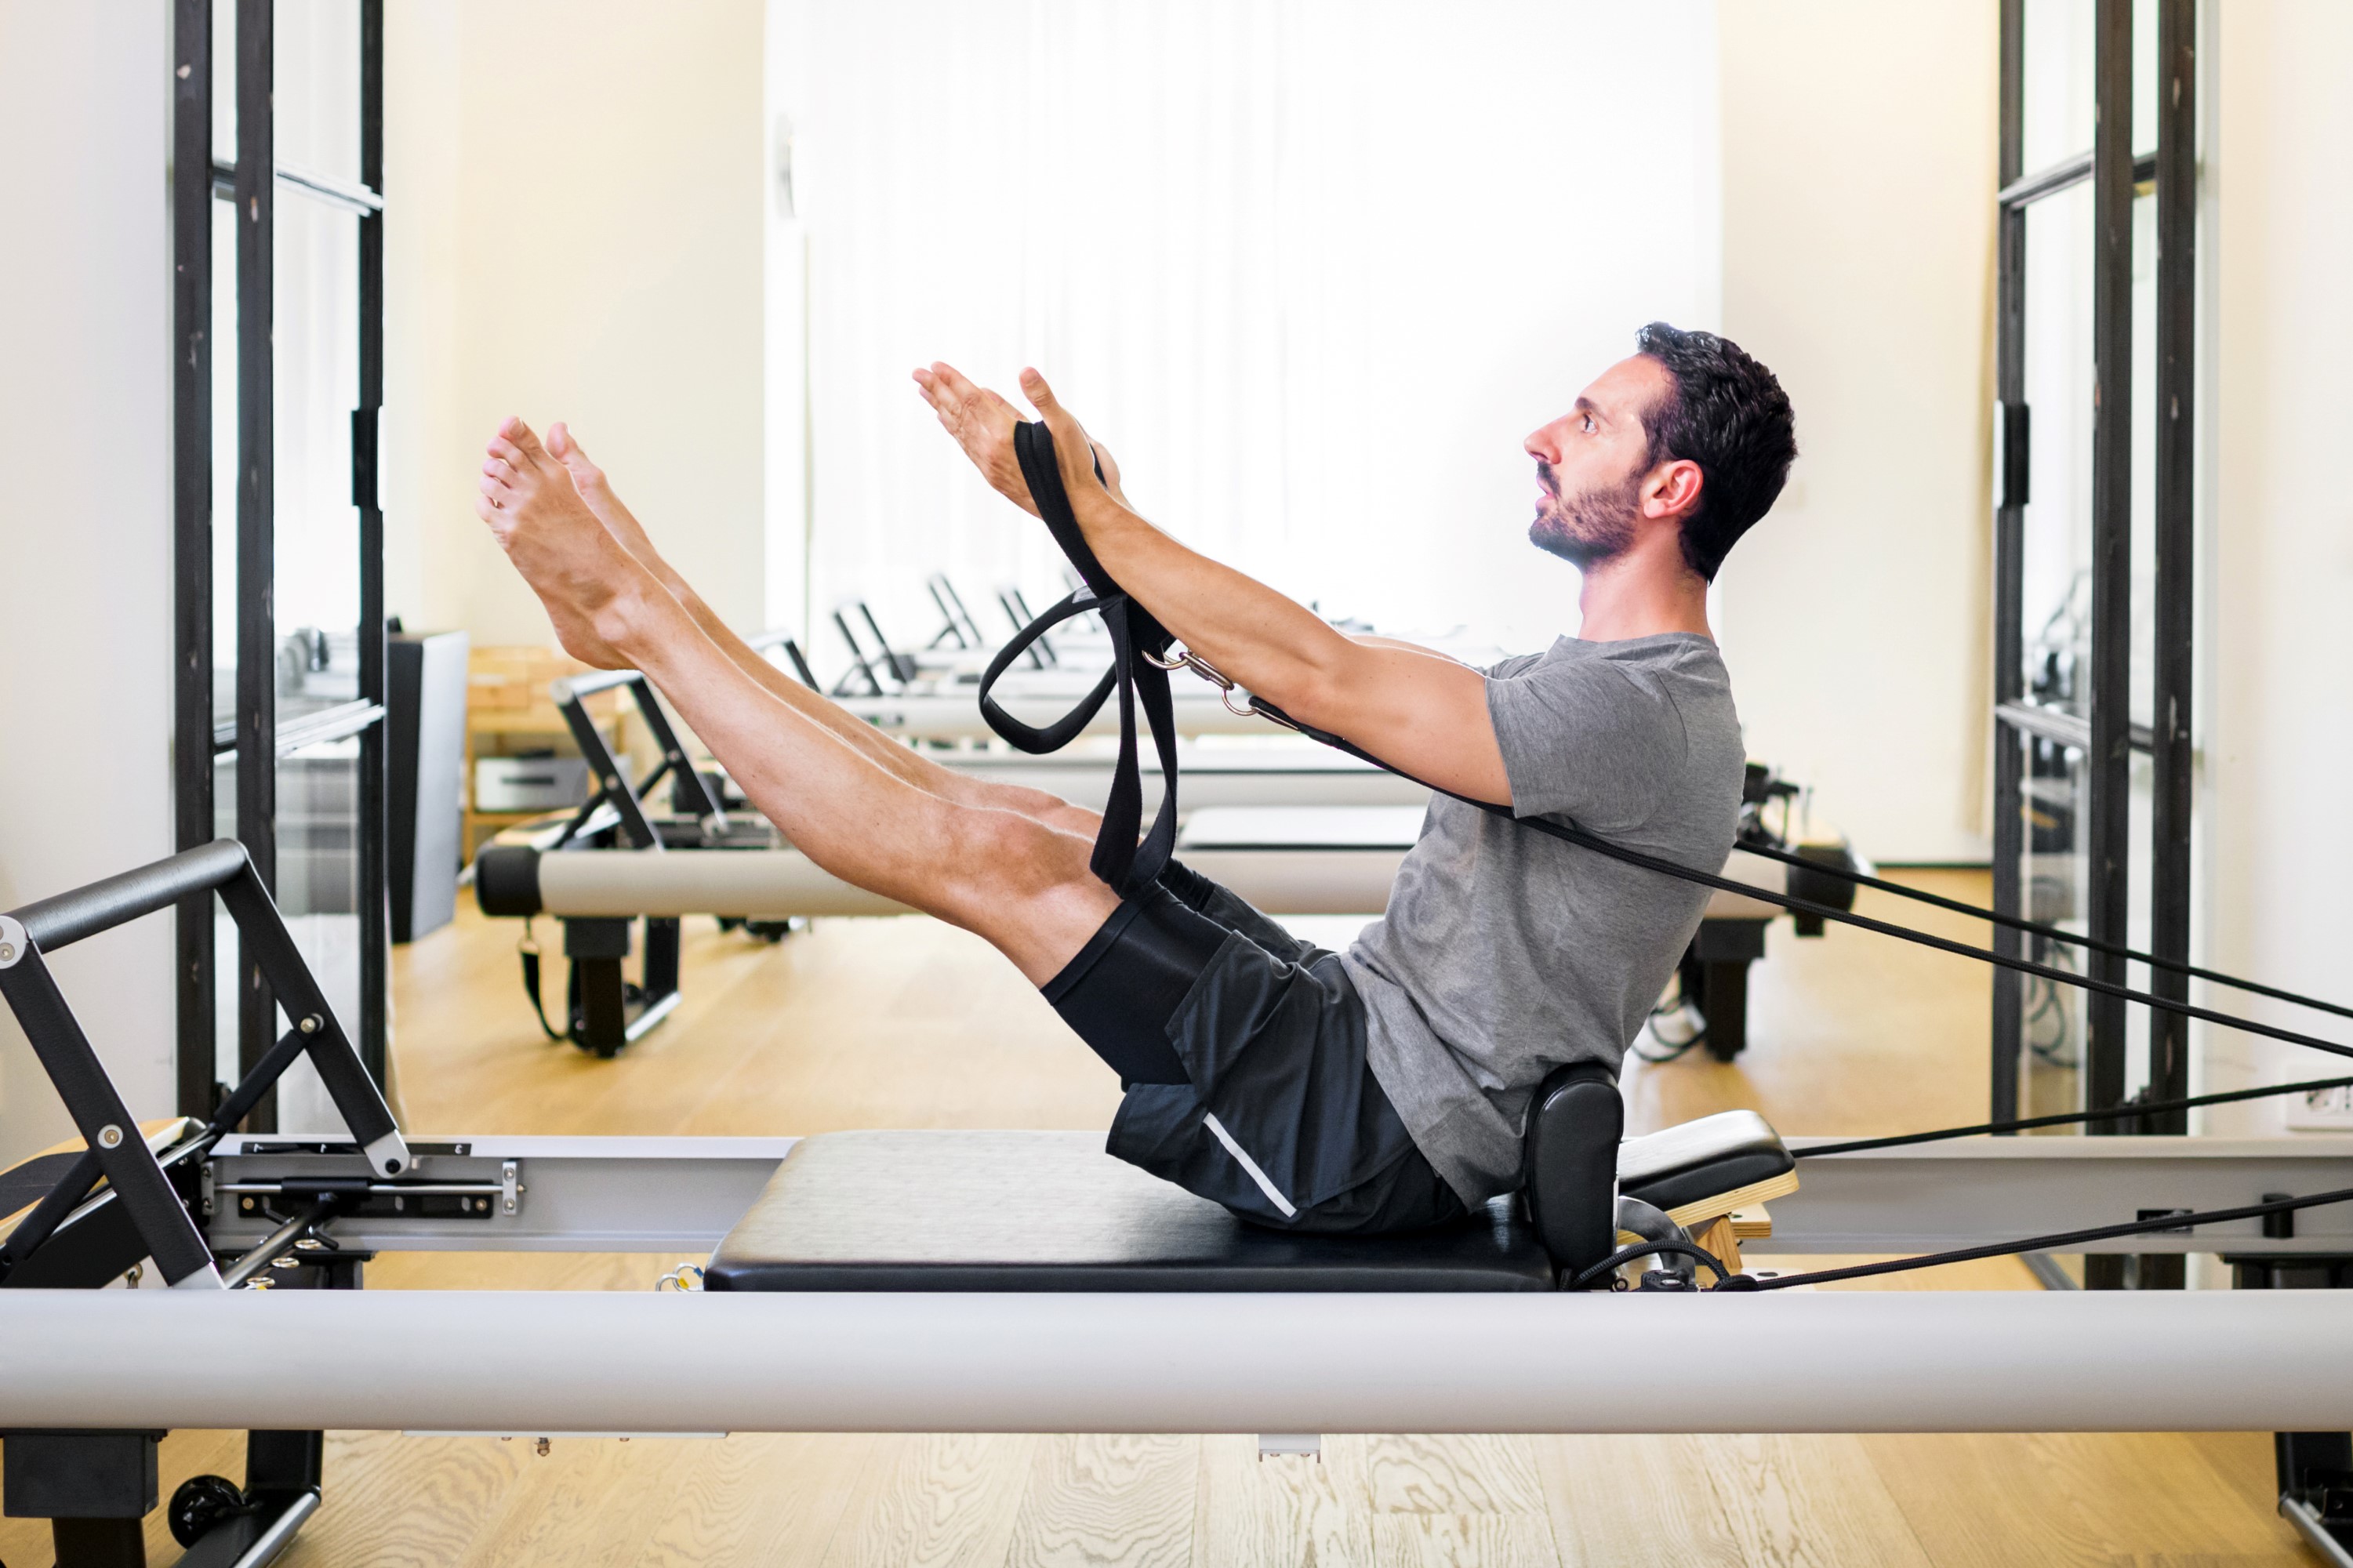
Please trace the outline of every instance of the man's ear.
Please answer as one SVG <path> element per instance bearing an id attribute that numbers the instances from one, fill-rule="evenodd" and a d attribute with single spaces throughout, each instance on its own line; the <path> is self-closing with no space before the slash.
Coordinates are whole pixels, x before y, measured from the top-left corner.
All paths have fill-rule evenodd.
<path id="1" fill-rule="evenodd" d="M 1644 515 L 1654 520 L 1684 520 L 1698 509 L 1704 477 L 1698 464 L 1691 459 L 1673 459 L 1657 465 L 1642 483 L 1641 505 Z"/>

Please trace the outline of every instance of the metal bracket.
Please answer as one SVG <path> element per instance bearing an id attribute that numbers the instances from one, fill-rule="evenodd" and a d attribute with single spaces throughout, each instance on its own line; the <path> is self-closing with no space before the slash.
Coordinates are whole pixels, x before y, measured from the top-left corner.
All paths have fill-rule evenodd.
<path id="1" fill-rule="evenodd" d="M 29 939 L 21 922 L 8 916 L 0 915 L 0 969 L 13 968 L 29 949 Z"/>

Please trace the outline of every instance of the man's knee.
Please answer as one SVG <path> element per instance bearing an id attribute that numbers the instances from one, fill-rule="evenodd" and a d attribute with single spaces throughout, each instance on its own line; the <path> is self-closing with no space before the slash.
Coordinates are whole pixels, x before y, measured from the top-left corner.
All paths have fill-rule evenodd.
<path id="1" fill-rule="evenodd" d="M 1002 809 L 965 811 L 955 837 L 949 879 L 964 895 L 976 900 L 1018 900 L 1048 895 L 1072 883 L 1092 880 L 1090 843 L 1071 833 L 1059 830 L 1024 813 Z"/>

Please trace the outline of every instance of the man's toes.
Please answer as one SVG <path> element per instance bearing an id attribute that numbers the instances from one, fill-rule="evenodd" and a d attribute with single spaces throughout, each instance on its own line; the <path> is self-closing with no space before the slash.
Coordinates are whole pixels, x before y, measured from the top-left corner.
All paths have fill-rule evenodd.
<path id="1" fill-rule="evenodd" d="M 604 483 L 605 475 L 588 458 L 565 423 L 558 421 L 551 425 L 546 440 L 546 448 L 569 473 L 576 488 L 584 493 Z"/>
<path id="2" fill-rule="evenodd" d="M 522 451 L 526 458 L 537 458 L 543 454 L 543 448 L 537 437 L 520 416 L 509 416 L 498 428 L 498 436 Z"/>

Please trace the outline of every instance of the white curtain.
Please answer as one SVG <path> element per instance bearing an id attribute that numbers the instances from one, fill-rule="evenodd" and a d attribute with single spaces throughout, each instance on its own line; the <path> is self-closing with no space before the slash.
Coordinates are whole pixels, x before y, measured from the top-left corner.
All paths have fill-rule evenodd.
<path id="1" fill-rule="evenodd" d="M 771 103 L 791 121 L 793 217 L 777 219 L 776 246 L 807 248 L 806 300 L 771 300 L 772 315 L 806 310 L 806 365 L 772 366 L 771 384 L 806 375 L 807 540 L 774 539 L 776 553 L 807 552 L 806 612 L 821 623 L 837 596 L 868 595 L 902 643 L 930 634 L 923 574 L 944 568 L 974 600 L 1006 580 L 1059 592 L 1060 562 L 1039 527 L 987 490 L 917 397 L 910 369 L 943 358 L 1018 400 L 1014 373 L 1033 363 L 1122 463 L 1130 494 L 1154 521 L 1303 600 L 1402 630 L 1468 626 L 1513 647 L 1534 647 L 1575 626 L 1575 574 L 1524 542 L 1535 490 L 1522 437 L 1554 416 L 1653 318 L 1714 325 L 1718 257 L 1714 9 L 1705 0 L 1641 7 L 1586 3 L 1419 5 L 1290 0 L 874 0 L 854 6 L 775 0 Z M 828 667 L 841 659 L 830 630 L 812 629 Z M 771 465 L 798 473 L 801 451 L 771 451 Z"/>

